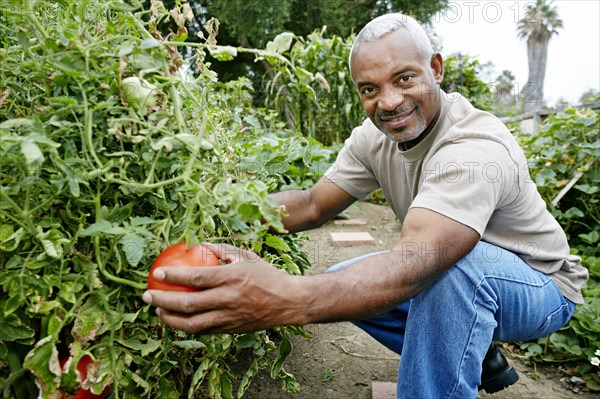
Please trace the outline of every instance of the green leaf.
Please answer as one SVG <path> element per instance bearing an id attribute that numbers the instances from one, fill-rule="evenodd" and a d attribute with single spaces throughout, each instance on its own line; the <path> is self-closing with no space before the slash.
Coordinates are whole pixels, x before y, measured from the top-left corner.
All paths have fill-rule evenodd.
<path id="1" fill-rule="evenodd" d="M 197 350 L 206 348 L 206 346 L 203 342 L 196 340 L 185 340 L 181 341 L 172 341 L 173 345 L 179 348 L 189 350 Z"/>
<path id="2" fill-rule="evenodd" d="M 23 228 L 19 228 L 18 230 L 14 232 L 9 236 L 0 240 L 0 249 L 5 250 L 3 251 L 11 252 L 18 248 L 20 244 L 21 240 L 25 235 L 26 233 Z M 4 233 L 6 233 L 10 230 L 6 229 L 5 228 Z"/>
<path id="3" fill-rule="evenodd" d="M 80 232 L 80 235 L 85 236 L 94 236 L 99 235 L 104 232 L 108 229 L 112 227 L 112 224 L 106 220 L 100 220 L 100 221 L 92 224 Z"/>
<path id="4" fill-rule="evenodd" d="M 28 164 L 33 164 L 37 162 L 41 162 L 45 159 L 42 152 L 36 143 L 32 141 L 25 140 L 21 142 L 21 151 L 23 155 L 24 155 L 26 159 Z"/>
<path id="5" fill-rule="evenodd" d="M 118 53 L 119 57 L 123 57 L 131 53 L 132 53 L 134 48 L 132 43 L 128 41 L 122 44 Z"/>
<path id="6" fill-rule="evenodd" d="M 138 386 L 145 389 L 145 390 L 149 390 L 151 387 L 150 383 L 144 379 L 138 374 L 134 372 L 134 373 L 129 374 L 131 377 L 133 382 Z"/>
<path id="7" fill-rule="evenodd" d="M 137 266 L 142 258 L 146 247 L 146 240 L 142 237 L 135 234 L 125 234 L 121 240 L 122 251 L 124 252 L 128 263 L 131 266 Z"/>
<path id="8" fill-rule="evenodd" d="M 570 218 L 575 217 L 573 216 L 580 217 L 584 217 L 584 215 L 582 211 L 578 208 L 574 207 L 570 207 L 565 213 L 565 217 Z"/>
<path id="9" fill-rule="evenodd" d="M 256 359 L 255 359 L 250 366 L 244 375 L 242 379 L 238 388 L 237 395 L 241 398 L 244 394 L 250 385 L 250 383 L 254 376 L 258 373 L 259 369 L 258 363 Z"/>
<path id="10" fill-rule="evenodd" d="M 31 344 L 34 342 L 35 331 L 27 325 L 23 324 L 20 318 L 14 314 L 7 314 L 9 315 L 0 314 L 0 342 L 17 342 Z"/>
<path id="11" fill-rule="evenodd" d="M 260 212 L 258 206 L 253 204 L 247 203 L 241 203 L 237 209 L 237 214 L 238 212 L 239 217 L 245 220 L 252 220 L 256 219 L 260 217 Z"/>
<path id="12" fill-rule="evenodd" d="M 600 383 L 597 381 L 593 379 L 590 379 L 586 381 L 586 387 L 594 391 L 600 391 Z"/>
<path id="13" fill-rule="evenodd" d="M 57 259 L 61 259 L 63 255 L 63 250 L 61 245 L 52 241 L 47 239 L 42 239 L 44 240 L 41 240 L 42 245 L 44 248 L 45 253 L 52 258 Z"/>
<path id="14" fill-rule="evenodd" d="M 275 379 L 280 374 L 282 370 L 283 364 L 285 362 L 292 352 L 292 345 L 290 341 L 285 337 L 281 342 L 279 346 L 278 353 L 276 360 L 272 363 L 271 368 L 271 378 Z"/>
<path id="15" fill-rule="evenodd" d="M 283 238 L 271 234 L 266 236 L 265 240 L 265 244 L 270 247 L 278 250 L 282 252 L 290 252 L 291 250 Z"/>
<path id="16" fill-rule="evenodd" d="M 140 46 L 142 50 L 143 49 L 148 49 L 160 46 L 161 44 L 157 39 L 153 38 L 147 38 L 142 41 Z"/>
<path id="17" fill-rule="evenodd" d="M 600 233 L 597 231 L 593 231 L 587 234 L 583 233 L 578 235 L 581 239 L 590 244 L 596 244 L 599 240 L 600 242 Z"/>
<path id="18" fill-rule="evenodd" d="M 591 195 L 596 193 L 600 191 L 600 186 L 596 185 L 592 186 L 585 184 L 579 184 L 574 186 L 574 188 L 575 188 L 586 193 Z"/>
<path id="19" fill-rule="evenodd" d="M 141 356 L 146 357 L 150 354 L 158 350 L 162 345 L 162 341 L 158 340 L 148 339 L 146 343 L 144 343 L 139 340 L 135 338 L 124 340 L 119 340 L 118 342 L 127 347 L 134 350 L 139 351 Z"/>
<path id="20" fill-rule="evenodd" d="M 156 220 L 150 217 L 134 217 L 131 221 L 131 225 L 134 226 L 139 226 L 147 224 L 156 223 Z"/>
<path id="21" fill-rule="evenodd" d="M 195 392 L 202 382 L 211 368 L 213 362 L 206 356 L 195 371 L 188 391 L 188 399 L 193 399 L 195 396 Z"/>
<path id="22" fill-rule="evenodd" d="M 1 123 L 0 124 L 0 129 L 13 129 L 19 127 L 21 127 L 31 129 L 33 122 L 31 119 L 23 118 L 17 118 L 13 119 L 10 119 Z M 2 139 L 7 139 L 7 137 L 6 137 Z"/>

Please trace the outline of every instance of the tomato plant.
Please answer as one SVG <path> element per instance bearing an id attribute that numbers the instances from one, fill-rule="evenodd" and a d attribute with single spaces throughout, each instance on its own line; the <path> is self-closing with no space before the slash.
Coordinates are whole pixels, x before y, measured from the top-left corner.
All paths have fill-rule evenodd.
<path id="1" fill-rule="evenodd" d="M 197 289 L 189 286 L 164 282 L 155 279 L 153 273 L 156 268 L 161 267 L 183 266 L 188 267 L 217 266 L 221 264 L 214 252 L 204 245 L 193 245 L 188 247 L 185 242 L 180 242 L 169 247 L 160 253 L 150 268 L 148 280 L 148 288 L 158 290 L 192 292 L 197 291 Z"/>
<path id="2" fill-rule="evenodd" d="M 114 399 L 199 397 L 218 398 L 241 397 L 256 374 L 264 368 L 288 390 L 298 390 L 296 380 L 281 367 L 290 350 L 288 337 L 305 333 L 295 326 L 248 334 L 200 336 L 166 328 L 150 307 L 141 300 L 151 265 L 167 242 L 224 242 L 251 249 L 277 267 L 296 274 L 309 265 L 294 236 L 272 236 L 268 230 L 282 231 L 281 210 L 268 196 L 267 185 L 240 168 L 244 155 L 230 133 L 243 130 L 242 107 L 226 105 L 226 95 L 206 64 L 199 75 L 184 75 L 182 69 L 183 56 L 176 48 L 187 43 L 162 38 L 155 28 L 157 19 L 172 18 L 183 24 L 182 1 L 170 11 L 157 6 L 148 11 L 137 1 L 94 1 L 6 0 L 0 8 L 0 240 L 0 384 L 4 397 L 53 399 L 78 386 L 74 372 L 60 374 L 59 353 L 69 353 L 75 360 L 91 352 L 97 361 L 85 385 L 100 393 L 108 387 Z M 187 62 L 202 63 L 202 43 L 193 43 Z M 232 364 L 238 356 L 249 356 L 248 368 L 233 371 Z M 132 92 L 136 88 L 127 77 L 135 77 L 152 93 Z M 217 30 L 207 27 L 205 39 L 215 43 Z M 139 104 L 130 95 L 142 95 Z"/>
<path id="3" fill-rule="evenodd" d="M 99 394 L 95 394 L 88 389 L 81 387 L 73 395 L 69 395 L 63 391 L 61 395 L 61 399 L 101 399 L 105 398 L 109 390 L 106 388 Z M 77 363 L 76 369 L 79 373 L 80 379 L 82 382 L 87 379 L 89 367 L 94 365 L 94 362 L 91 356 L 86 354 L 81 357 Z M 63 372 L 69 372 L 65 367 L 68 361 L 73 359 L 70 357 L 66 357 L 60 360 L 60 365 Z"/>

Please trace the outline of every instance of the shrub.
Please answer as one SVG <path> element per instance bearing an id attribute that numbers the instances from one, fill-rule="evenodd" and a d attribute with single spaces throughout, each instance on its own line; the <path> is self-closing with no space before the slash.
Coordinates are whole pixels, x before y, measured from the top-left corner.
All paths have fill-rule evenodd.
<path id="1" fill-rule="evenodd" d="M 232 144 L 229 130 L 240 125 L 240 110 L 222 105 L 232 101 L 226 89 L 211 83 L 215 75 L 198 59 L 204 73 L 196 79 L 178 74 L 183 61 L 177 50 L 157 36 L 151 23 L 145 26 L 130 1 L 4 2 L 0 17 L 0 135 L 0 373 L 4 394 L 18 399 L 60 397 L 60 391 L 75 389 L 80 383 L 73 372 L 62 372 L 58 360 L 69 355 L 77 359 L 90 355 L 97 362 L 86 381 L 96 393 L 108 386 L 114 398 L 159 397 L 163 398 L 194 397 L 229 398 L 242 395 L 259 369 L 267 367 L 286 390 L 298 390 L 298 384 L 281 366 L 291 350 L 289 335 L 304 334 L 302 329 L 288 326 L 250 334 L 197 336 L 166 328 L 141 299 L 150 265 L 158 253 L 174 242 L 223 241 L 250 248 L 289 273 L 301 273 L 308 264 L 295 236 L 272 236 L 267 229 L 282 230 L 280 209 L 267 197 L 267 184 L 251 178 L 237 166 L 242 152 Z M 250 366 L 241 378 L 232 373 L 230 366 L 240 352 L 251 353 Z M 184 9 L 176 8 L 171 15 L 185 21 Z M 207 40 L 214 40 L 214 31 L 210 31 Z"/>
<path id="2" fill-rule="evenodd" d="M 598 160 L 600 146 L 598 113 L 591 110 L 578 110 L 570 108 L 555 115 L 551 115 L 536 135 L 521 135 L 519 138 L 530 161 L 531 177 L 538 187 L 550 210 L 564 228 L 573 251 L 581 256 L 583 265 L 589 270 L 590 280 L 584 288 L 583 293 L 586 303 L 577 306 L 573 318 L 564 328 L 553 334 L 536 342 L 522 343 L 522 348 L 526 350 L 526 355 L 535 360 L 553 362 L 576 361 L 573 371 L 582 375 L 590 389 L 600 390 L 600 372 L 596 363 L 600 355 L 600 214 L 598 191 L 600 193 L 600 167 Z"/>

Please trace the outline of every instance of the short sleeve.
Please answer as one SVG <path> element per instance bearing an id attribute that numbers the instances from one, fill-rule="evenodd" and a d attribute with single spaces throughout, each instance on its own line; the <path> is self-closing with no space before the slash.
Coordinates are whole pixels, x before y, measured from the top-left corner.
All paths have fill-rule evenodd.
<path id="1" fill-rule="evenodd" d="M 421 172 L 421 182 L 419 191 L 412 203 L 411 208 L 417 207 L 430 209 L 472 228 L 482 236 L 493 213 L 513 190 L 518 190 L 518 185 L 513 182 L 513 163 L 507 149 L 502 144 L 488 140 L 466 140 L 461 143 L 452 143 L 444 146 L 427 162 L 423 164 Z"/>
<path id="2" fill-rule="evenodd" d="M 325 172 L 325 176 L 345 191 L 356 198 L 362 200 L 368 196 L 371 192 L 379 188 L 379 184 L 376 179 L 371 166 L 371 160 L 374 156 L 368 156 L 369 149 L 371 145 L 368 141 L 368 136 L 361 133 L 361 127 L 355 129 L 350 137 L 346 140 L 333 165 Z"/>

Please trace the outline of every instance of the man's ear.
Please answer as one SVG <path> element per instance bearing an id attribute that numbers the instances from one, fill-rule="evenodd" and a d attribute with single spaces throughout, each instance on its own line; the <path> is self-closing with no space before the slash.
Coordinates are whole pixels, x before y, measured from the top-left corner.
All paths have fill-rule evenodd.
<path id="1" fill-rule="evenodd" d="M 443 64 L 443 60 L 441 55 L 438 51 L 438 53 L 434 53 L 431 58 L 430 65 L 431 68 L 434 75 L 435 81 L 439 84 L 442 82 L 444 74 Z"/>

